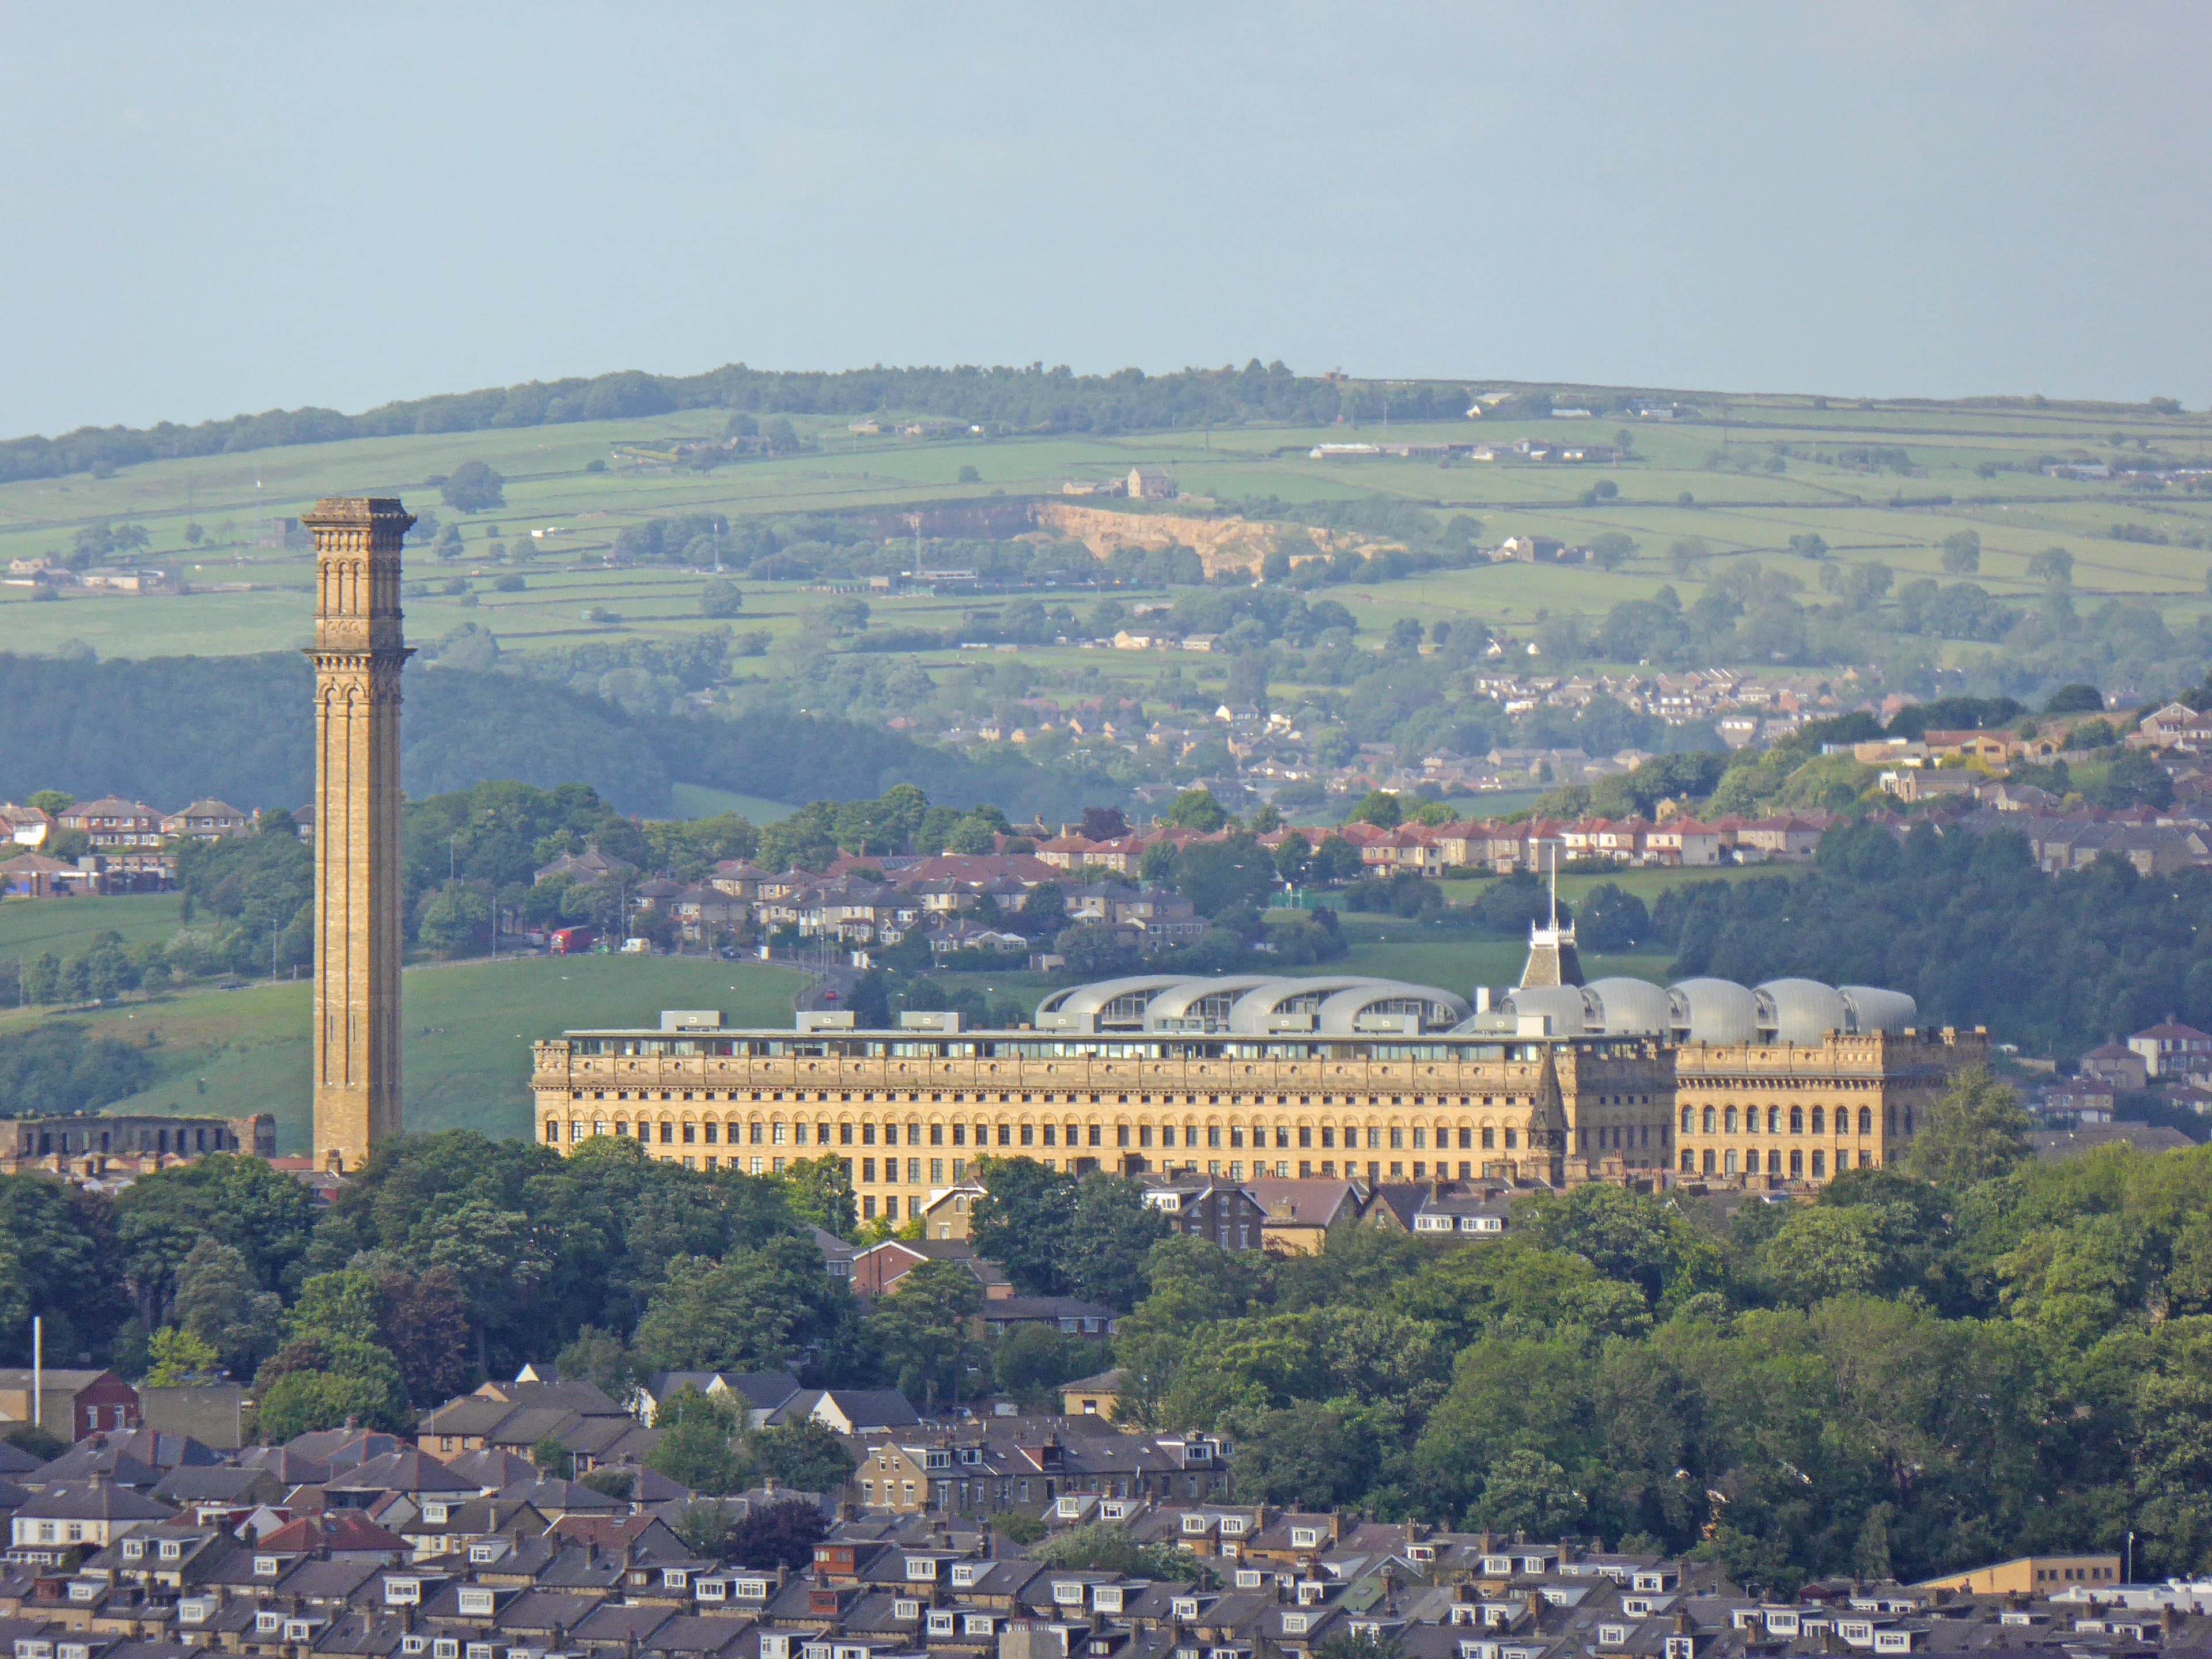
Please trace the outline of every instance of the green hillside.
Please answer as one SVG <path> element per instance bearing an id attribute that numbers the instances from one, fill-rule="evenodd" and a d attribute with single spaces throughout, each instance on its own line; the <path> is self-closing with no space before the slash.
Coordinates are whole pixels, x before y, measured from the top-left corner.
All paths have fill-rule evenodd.
<path id="1" fill-rule="evenodd" d="M 1486 544 L 1521 532 L 1585 542 L 1610 531 L 1632 537 L 1638 550 L 1619 571 L 1490 566 L 1331 590 L 1373 632 L 1405 616 L 1528 628 L 1544 613 L 1592 617 L 1670 583 L 1691 603 L 1701 583 L 1669 560 L 1674 544 L 1692 538 L 1711 551 L 1705 577 L 1752 556 L 1812 578 L 1787 551 L 1792 536 L 1819 535 L 1841 565 L 1881 559 L 1903 580 L 1941 574 L 1943 538 L 1972 528 L 1984 545 L 1977 580 L 1997 599 L 2040 594 L 2028 560 L 2054 544 L 2071 551 L 2076 603 L 2120 596 L 2155 605 L 2175 623 L 2204 611 L 2212 504 L 2202 495 L 2044 477 L 2039 462 L 2076 459 L 2204 465 L 2212 452 L 2212 421 L 2139 409 L 1897 404 L 1826 406 L 1810 398 L 1710 397 L 1686 422 L 1485 421 L 1358 428 L 1247 425 L 1207 431 L 932 440 L 848 434 L 842 419 L 799 418 L 811 450 L 695 471 L 622 459 L 639 449 L 719 436 L 724 411 L 703 409 L 627 421 L 344 441 L 127 466 L 104 478 L 80 475 L 0 485 L 0 558 L 57 554 L 89 524 L 131 522 L 149 534 L 144 560 L 177 568 L 193 584 L 236 583 L 247 591 L 28 604 L 24 588 L 0 589 L 11 647 L 40 652 L 81 641 L 104 655 L 257 652 L 303 644 L 309 627 L 308 554 L 258 546 L 263 525 L 324 495 L 390 491 L 465 527 L 464 557 L 444 563 L 411 554 L 410 572 L 466 587 L 410 601 L 410 636 L 428 643 L 467 622 L 491 629 L 508 653 L 599 639 L 672 637 L 700 629 L 697 574 L 663 565 L 609 569 L 599 561 L 620 528 L 656 516 L 702 512 L 744 518 L 1058 494 L 1065 479 L 1106 477 L 1139 464 L 1167 468 L 1197 512 L 1203 502 L 1394 501 L 1481 518 Z M 1310 458 L 1316 441 L 1614 441 L 1626 428 L 1632 456 L 1608 466 Z M 746 582 L 738 629 L 766 631 L 771 648 L 742 672 L 774 678 L 792 672 L 833 597 L 795 582 Z M 507 507 L 460 520 L 424 482 L 474 458 L 507 475 Z M 921 595 L 875 599 L 877 627 L 957 628 L 974 600 Z M 1158 665 L 1047 647 L 1021 653 L 1037 669 L 1096 670 L 1108 682 L 1148 678 Z M 499 575 L 523 576 L 522 592 L 495 591 Z M 921 659 L 944 667 L 962 653 L 941 651 Z M 586 622 L 587 610 L 614 612 L 619 623 Z"/>

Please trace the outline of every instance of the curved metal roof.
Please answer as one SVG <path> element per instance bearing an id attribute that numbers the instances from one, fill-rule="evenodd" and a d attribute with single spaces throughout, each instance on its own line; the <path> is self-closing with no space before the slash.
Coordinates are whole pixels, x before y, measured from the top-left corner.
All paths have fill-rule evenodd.
<path id="1" fill-rule="evenodd" d="M 1670 1030 L 1676 1041 L 1723 1045 L 1750 1042 L 1756 1039 L 1758 1024 L 1755 997 L 1750 989 L 1735 982 L 1709 977 L 1698 977 L 1676 983 L 1667 993 L 1671 1010 Z"/>
<path id="2" fill-rule="evenodd" d="M 1878 988 L 1847 985 L 1838 988 L 1849 1015 L 1849 1030 L 1862 1036 L 1879 1030 L 1896 1035 L 1917 1024 L 1917 1001 L 1909 994 Z"/>
<path id="3" fill-rule="evenodd" d="M 1753 994 L 1759 1000 L 1759 1024 L 1763 1036 L 1780 1043 L 1818 1045 L 1828 1033 L 1847 1030 L 1847 1014 L 1843 995 L 1833 988 L 1810 980 L 1790 978 L 1765 981 L 1754 988 Z"/>
<path id="4" fill-rule="evenodd" d="M 1583 988 L 1588 1031 L 1609 1036 L 1668 1036 L 1672 1027 L 1672 1007 L 1668 991 L 1648 981 L 1626 977 L 1612 977 L 1595 981 Z"/>

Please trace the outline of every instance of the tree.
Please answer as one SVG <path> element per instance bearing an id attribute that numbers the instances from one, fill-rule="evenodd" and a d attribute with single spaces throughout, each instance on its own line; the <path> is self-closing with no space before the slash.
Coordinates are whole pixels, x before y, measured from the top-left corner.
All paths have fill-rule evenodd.
<path id="1" fill-rule="evenodd" d="M 446 479 L 440 491 L 446 504 L 462 513 L 472 514 L 478 512 L 506 506 L 503 493 L 504 477 L 483 461 L 472 459 L 461 463 Z"/>
<path id="2" fill-rule="evenodd" d="M 2005 1175 L 2033 1156 L 2026 1137 L 2031 1121 L 2012 1089 L 1994 1079 L 1985 1069 L 1976 1068 L 1959 1073 L 1944 1095 L 1924 1109 L 1904 1159 L 1907 1171 L 1918 1177 L 1959 1191 Z"/>
<path id="3" fill-rule="evenodd" d="M 2027 573 L 2030 577 L 2056 586 L 2069 585 L 2075 562 L 2069 550 L 2062 545 L 2053 545 L 2033 556 L 2027 562 Z"/>
<path id="4" fill-rule="evenodd" d="M 854 1227 L 856 1211 L 852 1181 L 842 1160 L 830 1153 L 813 1159 L 793 1158 L 781 1180 L 792 1211 L 800 1220 L 841 1237 L 848 1237 Z"/>
<path id="5" fill-rule="evenodd" d="M 1134 940 L 1117 928 L 1103 923 L 1082 922 L 1066 928 L 1054 938 L 1053 950 L 1065 959 L 1069 972 L 1085 979 L 1110 978 L 1135 970 L 1141 959 Z"/>
<path id="6" fill-rule="evenodd" d="M 1585 899 L 1577 924 L 1582 942 L 1596 951 L 1623 951 L 1633 949 L 1650 934 L 1650 915 L 1643 900 L 1609 881 L 1593 890 Z"/>
<path id="7" fill-rule="evenodd" d="M 417 933 L 422 944 L 440 955 L 450 957 L 474 949 L 487 933 L 492 911 L 489 896 L 467 883 L 451 881 L 423 904 L 417 924 Z"/>
<path id="8" fill-rule="evenodd" d="M 1096 842 L 1115 840 L 1125 836 L 1130 832 L 1127 821 L 1121 808 L 1090 806 L 1084 809 L 1079 832 L 1085 838 Z"/>
<path id="9" fill-rule="evenodd" d="M 742 614 L 743 592 L 735 583 L 716 577 L 706 582 L 702 588 L 699 608 L 701 615 L 712 618 L 726 618 Z"/>
<path id="10" fill-rule="evenodd" d="M 1425 629 L 1417 618 L 1401 617 L 1392 625 L 1386 637 L 1390 650 L 1404 653 L 1417 652 L 1425 637 Z"/>
<path id="11" fill-rule="evenodd" d="M 855 597 L 845 597 L 834 599 L 823 608 L 821 614 L 823 622 L 836 635 L 842 636 L 866 631 L 869 625 L 871 611 L 867 601 Z"/>
<path id="12" fill-rule="evenodd" d="M 1277 876 L 1285 884 L 1295 888 L 1307 878 L 1312 862 L 1312 852 L 1305 836 L 1300 832 L 1286 836 L 1276 849 L 1274 861 Z"/>
<path id="13" fill-rule="evenodd" d="M 1142 1183 L 1102 1171 L 1092 1171 L 1079 1178 L 1063 1242 L 1069 1291 L 1075 1296 L 1120 1310 L 1133 1309 L 1146 1292 L 1144 1264 L 1150 1248 L 1170 1231 L 1165 1216 L 1145 1202 Z"/>
<path id="14" fill-rule="evenodd" d="M 1817 562 L 1826 560 L 1831 550 L 1823 538 L 1814 532 L 1791 535 L 1788 539 L 1789 550 L 1794 555 L 1809 561 Z"/>
<path id="15" fill-rule="evenodd" d="M 218 1363 L 239 1376 L 249 1375 L 283 1345 L 283 1303 L 276 1292 L 260 1290 L 242 1252 L 212 1237 L 203 1237 L 194 1245 L 178 1273 L 170 1313 L 179 1328 L 213 1350 Z"/>
<path id="16" fill-rule="evenodd" d="M 1190 902 L 1200 915 L 1212 918 L 1237 907 L 1265 908 L 1279 878 L 1273 857 L 1251 836 L 1238 833 L 1218 843 L 1194 843 L 1183 848 L 1176 860 L 1173 880 L 1176 889 Z"/>
<path id="17" fill-rule="evenodd" d="M 744 1438 L 743 1451 L 750 1478 L 763 1481 L 771 1478 L 792 1492 L 828 1493 L 849 1481 L 857 1466 L 851 1452 L 832 1430 L 810 1418 L 782 1425 L 749 1431 Z"/>
<path id="18" fill-rule="evenodd" d="M 1396 829 L 1402 823 L 1404 813 L 1403 804 L 1397 793 L 1373 788 L 1346 816 L 1346 822 L 1366 823 L 1386 830 Z"/>
<path id="19" fill-rule="evenodd" d="M 964 484 L 970 483 L 981 483 L 981 476 L 978 468 L 972 465 L 963 465 L 958 471 L 957 482 Z"/>
<path id="20" fill-rule="evenodd" d="M 1357 1501 L 1368 1486 L 1379 1450 L 1373 1437 L 1335 1409 L 1316 1401 L 1299 1401 L 1287 1408 L 1267 1412 L 1250 1423 L 1237 1437 L 1231 1467 L 1237 1492 L 1246 1500 L 1308 1510 L 1326 1510 Z"/>
<path id="21" fill-rule="evenodd" d="M 735 1410 L 723 1400 L 688 1384 L 661 1402 L 654 1416 L 654 1426 L 662 1431 L 661 1438 L 646 1457 L 647 1466 L 696 1492 L 719 1497 L 738 1488 L 744 1471 L 733 1442 L 739 1425 Z"/>
<path id="22" fill-rule="evenodd" d="M 994 1158 L 980 1156 L 970 1167 L 970 1178 L 984 1185 L 986 1194 L 970 1210 L 969 1240 L 979 1256 L 1000 1263 L 1018 1290 L 1028 1295 L 1066 1295 L 1066 1264 L 1058 1249 L 1074 1207 L 1076 1177 L 1030 1158 Z"/>
<path id="23" fill-rule="evenodd" d="M 1227 823 L 1228 814 L 1208 789 L 1201 787 L 1185 790 L 1178 795 L 1170 807 L 1168 821 L 1176 826 L 1208 834 L 1219 830 Z"/>
<path id="24" fill-rule="evenodd" d="M 849 1295 L 826 1275 L 812 1243 L 784 1235 L 752 1248 L 734 1248 L 720 1260 L 687 1254 L 672 1259 L 637 1328 L 635 1345 L 640 1363 L 652 1370 L 774 1370 L 791 1364 L 804 1350 L 830 1337 L 849 1311 Z"/>
<path id="25" fill-rule="evenodd" d="M 981 1287 L 965 1264 L 933 1259 L 912 1267 L 879 1302 L 871 1323 L 889 1364 L 896 1373 L 899 1389 L 910 1396 L 920 1395 L 924 1415 L 931 1415 L 940 1395 L 957 1405 L 970 1363 L 979 1356 L 979 1346 L 971 1337 L 970 1326 L 983 1301 Z"/>
<path id="26" fill-rule="evenodd" d="M 173 1388 L 207 1376 L 214 1368 L 218 1356 L 213 1346 L 176 1327 L 165 1327 L 153 1334 L 150 1347 L 154 1365 L 143 1380 L 142 1386 L 148 1388 Z"/>
<path id="27" fill-rule="evenodd" d="M 1542 1538 L 1560 1536 L 1571 1528 L 1583 1514 L 1584 1503 L 1562 1468 L 1534 1449 L 1522 1448 L 1509 1452 L 1488 1474 L 1480 1495 L 1469 1512 L 1467 1525 L 1503 1533 Z"/>
<path id="28" fill-rule="evenodd" d="M 1042 1323 L 1024 1322 L 999 1340 L 992 1352 L 993 1376 L 999 1389 L 1020 1400 L 1027 1410 L 1045 1409 L 1052 1404 L 1052 1397 L 1060 1384 L 1097 1369 L 1097 1345 L 1063 1334 Z"/>
<path id="29" fill-rule="evenodd" d="M 574 1479 L 574 1459 L 558 1437 L 549 1433 L 533 1443 L 528 1454 L 530 1461 L 547 1478 L 562 1480 Z"/>
<path id="30" fill-rule="evenodd" d="M 2080 684 L 2069 684 L 2059 688 L 2046 700 L 2043 713 L 2053 714 L 2085 712 L 2100 713 L 2106 708 L 2103 695 L 2094 686 Z"/>
<path id="31" fill-rule="evenodd" d="M 1638 550 L 1638 544 L 1632 538 L 1619 531 L 1610 531 L 1599 534 L 1589 544 L 1592 557 L 1601 568 L 1609 571 L 1618 570 L 1633 557 Z"/>
<path id="32" fill-rule="evenodd" d="M 1954 576 L 1973 574 L 1978 572 L 1982 550 L 1981 541 L 1978 532 L 1970 529 L 1963 529 L 1946 536 L 1942 544 L 1942 564 L 1945 572 Z"/>

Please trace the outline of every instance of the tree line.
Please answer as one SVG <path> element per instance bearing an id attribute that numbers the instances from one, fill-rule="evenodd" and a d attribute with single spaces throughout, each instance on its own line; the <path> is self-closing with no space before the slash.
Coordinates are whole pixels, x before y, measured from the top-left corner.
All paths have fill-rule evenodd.
<path id="1" fill-rule="evenodd" d="M 1367 1513 L 1715 1559 L 1753 1591 L 1786 1595 L 1815 1575 L 1917 1577 L 2025 1553 L 2116 1550 L 2132 1529 L 2143 1576 L 2200 1572 L 2212 1559 L 2212 1389 L 2203 1380 L 2212 1350 L 2212 1150 L 2151 1157 L 2124 1148 L 2052 1164 L 2027 1158 L 2010 1093 L 1974 1075 L 1931 1112 L 1907 1168 L 1849 1172 L 1808 1203 L 1723 1206 L 1681 1194 L 1650 1197 L 1600 1183 L 1519 1200 L 1504 1239 L 1463 1245 L 1366 1227 L 1340 1231 L 1320 1256 L 1276 1259 L 1175 1237 L 1152 1248 L 1143 1266 L 1147 1291 L 1116 1336 L 1123 1413 L 1148 1426 L 1218 1428 L 1233 1438 L 1237 1501 Z"/>
<path id="2" fill-rule="evenodd" d="M 514 778 L 547 789 L 583 777 L 626 811 L 666 814 L 676 781 L 793 800 L 871 797 L 897 782 L 915 782 L 939 799 L 996 801 L 1016 811 L 1079 812 L 1077 790 L 1015 753 L 972 759 L 882 728 L 828 718 L 765 710 L 723 718 L 629 712 L 617 702 L 533 678 L 441 667 L 408 672 L 401 773 L 404 789 L 416 797 L 466 788 L 489 778 Z M 313 794 L 312 668 L 295 653 L 103 662 L 0 654 L 0 702 L 20 718 L 9 743 L 0 746 L 0 798 L 18 799 L 60 781 L 82 799 L 110 793 L 166 806 L 212 794 L 240 807 L 298 807 Z"/>
<path id="3" fill-rule="evenodd" d="M 1133 368 L 1108 375 L 1078 375 L 1066 367 L 874 368 L 837 372 L 772 372 L 733 364 L 693 376 L 664 376 L 634 370 L 392 402 L 355 416 L 315 407 L 144 428 L 86 428 L 57 437 L 27 436 L 0 443 L 0 483 L 101 471 L 149 460 L 216 455 L 361 438 L 464 432 L 641 417 L 688 409 L 719 408 L 759 414 L 853 416 L 896 410 L 1028 432 L 1115 432 L 1236 424 L 1256 418 L 1313 426 L 1334 421 L 1344 398 L 1335 383 L 1254 359 L 1242 368 L 1192 369 L 1151 377 Z M 1465 411 L 1465 392 L 1447 395 L 1454 416 Z"/>

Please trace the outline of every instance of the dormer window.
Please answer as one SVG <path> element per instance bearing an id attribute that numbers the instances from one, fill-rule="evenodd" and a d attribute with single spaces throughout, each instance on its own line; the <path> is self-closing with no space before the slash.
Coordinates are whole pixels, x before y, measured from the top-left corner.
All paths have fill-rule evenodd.
<path id="1" fill-rule="evenodd" d="M 163 1540 L 159 1542 L 158 1547 L 160 1559 L 167 1561 L 178 1560 L 182 1557 L 182 1540 Z"/>
<path id="2" fill-rule="evenodd" d="M 1625 1644 L 1628 1638 L 1627 1627 L 1620 1625 L 1601 1625 L 1598 1629 L 1598 1641 L 1602 1647 L 1617 1648 Z"/>
<path id="3" fill-rule="evenodd" d="M 952 1611 L 931 1611 L 927 1620 L 927 1632 L 931 1637 L 950 1636 L 955 1633 L 955 1615 Z"/>
<path id="4" fill-rule="evenodd" d="M 1235 1516 L 1221 1517 L 1219 1528 L 1224 1536 L 1240 1536 L 1246 1531 L 1247 1524 L 1245 1517 Z"/>
<path id="5" fill-rule="evenodd" d="M 1261 1587 L 1263 1574 L 1259 1569 L 1240 1568 L 1236 1572 L 1236 1587 L 1240 1589 L 1256 1589 Z"/>
<path id="6" fill-rule="evenodd" d="M 920 1600 L 912 1598 L 896 1598 L 893 1604 L 893 1616 L 896 1620 L 905 1621 L 918 1620 L 921 1612 Z"/>
<path id="7" fill-rule="evenodd" d="M 1685 1635 L 1671 1635 L 1665 1639 L 1665 1659 L 1694 1659 L 1694 1638 Z"/>
<path id="8" fill-rule="evenodd" d="M 1316 1547 L 1320 1540 L 1320 1530 L 1316 1528 L 1293 1528 L 1291 1531 L 1291 1541 L 1293 1547 L 1303 1548 Z"/>
<path id="9" fill-rule="evenodd" d="M 951 1583 L 953 1588 L 969 1588 L 975 1583 L 982 1570 L 976 1563 L 959 1562 L 952 1565 L 951 1574 Z"/>
<path id="10" fill-rule="evenodd" d="M 135 1538 L 124 1540 L 122 1553 L 125 1560 L 138 1560 L 143 1559 L 144 1547 L 143 1540 Z"/>
<path id="11" fill-rule="evenodd" d="M 933 1557 L 908 1557 L 905 1561 L 905 1575 L 908 1582 L 933 1582 L 937 1577 L 938 1562 Z"/>
<path id="12" fill-rule="evenodd" d="M 448 1506 L 442 1503 L 427 1503 L 423 1505 L 422 1516 L 426 1522 L 434 1525 L 444 1525 L 447 1522 Z"/>

